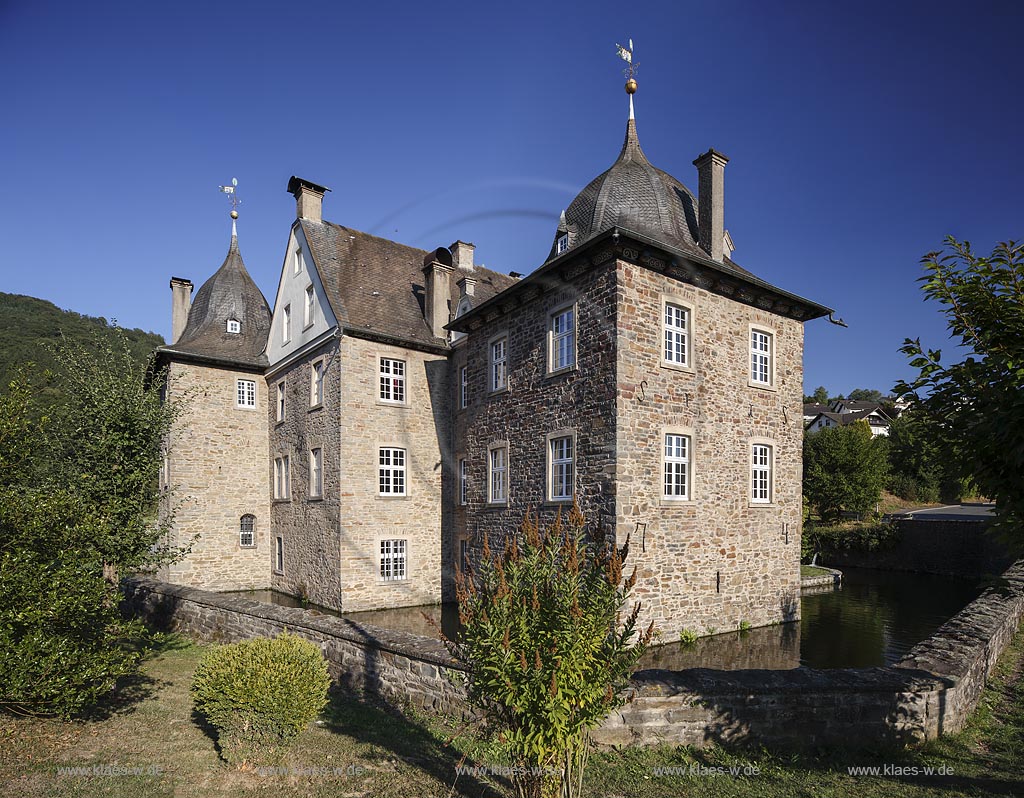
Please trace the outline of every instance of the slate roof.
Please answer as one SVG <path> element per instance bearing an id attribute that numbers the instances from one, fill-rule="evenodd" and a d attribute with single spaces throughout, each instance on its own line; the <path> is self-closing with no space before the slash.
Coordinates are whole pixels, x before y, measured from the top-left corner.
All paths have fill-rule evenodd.
<path id="1" fill-rule="evenodd" d="M 872 408 L 860 410 L 853 412 L 838 413 L 834 412 L 820 412 L 808 423 L 808 427 L 813 425 L 819 418 L 824 417 L 830 419 L 838 426 L 845 426 L 853 423 L 859 420 L 864 419 L 871 421 L 868 417 L 878 409 L 876 404 Z M 887 423 L 888 419 L 884 414 L 879 411 L 879 414 L 882 418 L 883 423 Z"/>
<path id="2" fill-rule="evenodd" d="M 819 404 L 809 403 L 803 405 L 803 416 L 815 416 L 821 413 L 826 413 L 831 412 L 831 406 L 827 404 Z"/>
<path id="3" fill-rule="evenodd" d="M 259 368 L 267 366 L 268 361 L 264 352 L 271 324 L 271 312 L 267 301 L 246 270 L 238 246 L 237 237 L 232 235 L 229 250 L 222 265 L 200 288 L 193 298 L 186 326 L 178 340 L 157 350 L 167 356 L 178 354 L 226 363 Z M 236 319 L 241 325 L 241 333 L 227 333 L 228 319 Z"/>
<path id="4" fill-rule="evenodd" d="M 308 243 L 331 306 L 342 329 L 395 339 L 413 344 L 445 346 L 444 339 L 434 337 L 424 317 L 424 263 L 430 253 L 331 222 L 317 222 L 304 219 L 299 221 Z M 476 278 L 474 305 L 478 305 L 516 282 L 516 278 L 476 265 L 472 271 L 454 268 L 450 280 L 451 312 L 455 309 L 458 298 L 457 280 L 466 274 Z"/>

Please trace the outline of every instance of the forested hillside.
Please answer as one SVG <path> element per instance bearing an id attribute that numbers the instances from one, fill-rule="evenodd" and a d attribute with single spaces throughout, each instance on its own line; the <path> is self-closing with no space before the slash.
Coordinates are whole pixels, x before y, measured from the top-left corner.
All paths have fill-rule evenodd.
<path id="1" fill-rule="evenodd" d="M 121 346 L 119 332 L 104 318 L 85 316 L 75 312 L 62 310 L 50 302 L 31 297 L 0 292 L 0 391 L 4 390 L 20 368 L 30 363 L 35 364 L 33 381 L 39 390 L 45 391 L 41 375 L 55 364 L 49 345 L 57 343 L 62 334 L 73 343 L 94 351 L 104 345 Z M 141 364 L 145 362 L 155 347 L 164 344 L 162 336 L 138 329 L 121 330 L 134 359 Z"/>

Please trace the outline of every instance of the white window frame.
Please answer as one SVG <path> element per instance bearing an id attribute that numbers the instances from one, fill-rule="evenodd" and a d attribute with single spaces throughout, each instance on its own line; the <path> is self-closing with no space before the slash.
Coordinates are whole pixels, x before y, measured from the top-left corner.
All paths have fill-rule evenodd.
<path id="1" fill-rule="evenodd" d="M 257 388 L 255 380 L 242 379 L 240 378 L 236 380 L 236 408 L 245 409 L 255 409 L 257 405 Z"/>
<path id="2" fill-rule="evenodd" d="M 551 503 L 571 503 L 575 495 L 577 468 L 577 458 L 576 435 L 575 430 L 560 430 L 546 435 L 547 488 L 546 493 L 547 501 Z M 557 490 L 558 483 L 563 482 L 567 471 L 568 478 L 569 493 Z M 568 443 L 568 456 L 564 446 Z"/>
<path id="3" fill-rule="evenodd" d="M 766 389 L 775 389 L 775 366 L 776 334 L 774 330 L 764 326 L 751 324 L 748 328 L 747 347 L 749 368 L 748 373 L 748 386 Z"/>
<path id="4" fill-rule="evenodd" d="M 563 233 L 557 238 L 556 245 L 556 255 L 561 254 L 568 250 L 569 238 L 568 233 Z"/>
<path id="5" fill-rule="evenodd" d="M 663 366 L 685 370 L 693 370 L 693 320 L 694 312 L 692 304 L 675 297 L 663 297 L 662 308 L 662 336 L 661 345 L 662 349 L 661 362 Z M 674 311 L 681 311 L 685 316 L 681 327 L 678 323 Z M 678 352 L 680 342 L 683 351 L 681 359 Z M 674 318 L 669 318 L 672 313 Z"/>
<path id="6" fill-rule="evenodd" d="M 310 372 L 310 408 L 320 407 L 323 403 L 324 397 L 325 360 L 321 358 L 311 363 Z"/>
<path id="7" fill-rule="evenodd" d="M 402 405 L 407 404 L 407 360 L 381 355 L 378 359 L 378 401 L 385 404 Z"/>
<path id="8" fill-rule="evenodd" d="M 274 471 L 273 498 L 276 500 L 290 500 L 290 457 L 287 453 L 274 458 Z"/>
<path id="9" fill-rule="evenodd" d="M 465 409 L 468 405 L 469 386 L 468 383 L 468 365 L 463 365 L 460 369 L 460 409 Z"/>
<path id="10" fill-rule="evenodd" d="M 282 380 L 277 383 L 276 392 L 276 403 L 275 407 L 276 413 L 276 422 L 279 423 L 285 421 L 286 407 L 286 381 Z"/>
<path id="11" fill-rule="evenodd" d="M 275 537 L 274 572 L 278 574 L 284 574 L 284 540 L 283 536 L 279 535 Z"/>
<path id="12" fill-rule="evenodd" d="M 487 456 L 487 504 L 494 506 L 507 506 L 509 502 L 509 448 L 507 440 L 489 446 Z M 498 456 L 500 452 L 500 464 Z"/>
<path id="13" fill-rule="evenodd" d="M 293 270 L 294 275 L 300 275 L 304 269 L 304 254 L 301 245 L 296 248 L 294 253 Z"/>
<path id="14" fill-rule="evenodd" d="M 402 538 L 391 538 L 379 540 L 379 582 L 387 582 L 406 581 L 408 577 L 408 539 Z"/>
<path id="15" fill-rule="evenodd" d="M 490 394 L 508 391 L 508 371 L 509 339 L 508 334 L 504 333 L 491 338 L 488 343 L 488 385 Z M 500 344 L 502 352 L 500 357 L 496 357 L 495 350 Z"/>
<path id="16" fill-rule="evenodd" d="M 315 321 L 315 311 L 316 307 L 315 300 L 315 287 L 311 284 L 305 288 L 304 311 L 304 330 L 313 325 Z"/>
<path id="17" fill-rule="evenodd" d="M 381 446 L 378 450 L 378 495 L 382 497 L 404 497 L 408 495 L 408 454 L 405 448 L 390 446 Z"/>
<path id="18" fill-rule="evenodd" d="M 748 495 L 751 505 L 766 506 L 774 504 L 775 500 L 775 442 L 763 439 L 752 439 L 748 449 L 748 478 L 749 482 Z"/>
<path id="19" fill-rule="evenodd" d="M 282 344 L 286 344 L 290 342 L 291 338 L 291 308 L 290 303 L 284 306 L 282 313 Z"/>
<path id="20" fill-rule="evenodd" d="M 577 341 L 578 319 L 576 303 L 572 303 L 558 308 L 549 313 L 547 329 L 548 349 L 548 374 L 562 373 L 576 368 L 577 360 Z M 556 330 L 559 320 L 564 318 L 568 313 L 570 317 L 570 322 L 567 329 Z M 558 356 L 564 352 L 568 359 L 564 363 Z M 563 351 L 561 346 L 562 342 L 567 342 Z"/>
<path id="21" fill-rule="evenodd" d="M 309 468 L 309 498 L 314 499 L 322 499 L 324 495 L 323 447 L 313 447 L 310 449 Z"/>
<path id="22" fill-rule="evenodd" d="M 662 501 L 675 503 L 692 501 L 693 465 L 694 456 L 693 445 L 694 437 L 691 429 L 665 428 L 662 432 L 661 445 L 662 449 L 661 464 L 661 493 Z M 681 465 L 683 477 L 682 493 L 677 492 L 679 485 L 678 478 Z M 684 454 L 679 454 L 679 439 L 683 440 Z"/>
<path id="23" fill-rule="evenodd" d="M 459 500 L 459 506 L 465 506 L 468 504 L 468 464 L 466 458 L 461 458 L 458 460 Z"/>
<path id="24" fill-rule="evenodd" d="M 234 318 L 229 318 L 226 323 L 226 332 L 230 334 L 241 334 L 241 325 L 240 321 Z"/>
<path id="25" fill-rule="evenodd" d="M 256 518 L 254 514 L 250 513 L 246 513 L 240 517 L 239 524 L 239 544 L 241 548 L 256 548 Z M 250 524 L 250 528 L 246 532 L 247 519 L 251 519 Z M 246 534 L 250 535 L 250 541 L 246 543 Z"/>

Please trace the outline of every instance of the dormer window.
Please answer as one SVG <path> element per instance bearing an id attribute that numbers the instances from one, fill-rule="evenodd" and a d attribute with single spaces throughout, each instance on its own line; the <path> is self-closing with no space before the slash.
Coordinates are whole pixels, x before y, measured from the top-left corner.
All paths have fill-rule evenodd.
<path id="1" fill-rule="evenodd" d="M 556 254 L 561 254 L 565 252 L 568 248 L 569 240 L 568 233 L 562 233 L 558 238 L 556 244 Z"/>
<path id="2" fill-rule="evenodd" d="M 236 319 L 228 319 L 226 323 L 226 329 L 227 333 L 235 334 L 239 334 L 241 331 L 241 326 L 240 322 Z"/>

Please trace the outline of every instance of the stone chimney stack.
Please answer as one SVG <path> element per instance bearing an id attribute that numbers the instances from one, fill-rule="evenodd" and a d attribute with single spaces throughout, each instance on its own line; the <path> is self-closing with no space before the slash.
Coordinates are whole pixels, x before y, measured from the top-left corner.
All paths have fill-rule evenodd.
<path id="1" fill-rule="evenodd" d="M 719 262 L 723 261 L 724 237 L 724 169 L 729 159 L 712 148 L 692 162 L 698 169 L 698 208 L 700 245 L 712 259 Z"/>
<path id="2" fill-rule="evenodd" d="M 322 222 L 322 203 L 324 195 L 331 189 L 294 176 L 289 179 L 287 190 L 295 196 L 297 204 L 297 218 L 315 222 Z"/>
<path id="3" fill-rule="evenodd" d="M 456 284 L 459 290 L 459 296 L 460 300 L 465 297 L 473 298 L 475 295 L 475 287 L 477 283 L 477 279 L 473 277 L 464 276 L 457 280 Z"/>
<path id="4" fill-rule="evenodd" d="M 474 260 L 475 245 L 471 243 L 467 243 L 457 239 L 449 248 L 452 254 L 454 268 L 466 271 L 473 271 L 474 267 Z"/>
<path id="5" fill-rule="evenodd" d="M 187 279 L 176 277 L 172 277 L 170 281 L 170 287 L 172 291 L 172 325 L 171 344 L 176 343 L 186 327 L 190 308 L 193 283 Z"/>
<path id="6" fill-rule="evenodd" d="M 425 277 L 424 294 L 424 312 L 427 323 L 436 338 L 447 338 L 448 333 L 444 328 L 450 321 L 450 280 L 453 269 L 451 252 L 442 247 L 427 255 L 424 261 L 423 272 Z"/>

